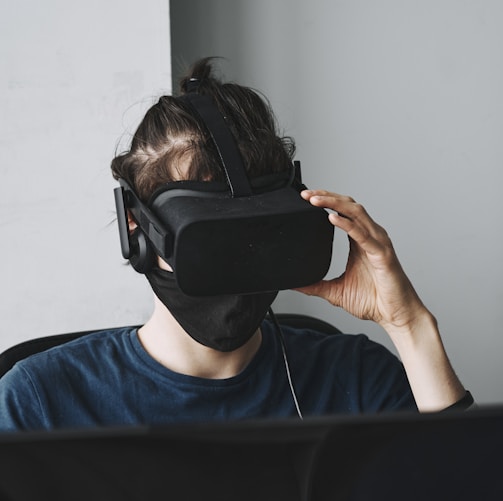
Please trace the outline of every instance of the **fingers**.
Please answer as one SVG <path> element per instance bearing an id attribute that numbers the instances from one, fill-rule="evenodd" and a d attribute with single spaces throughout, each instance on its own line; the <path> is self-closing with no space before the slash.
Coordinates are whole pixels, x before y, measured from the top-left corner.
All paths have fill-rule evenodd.
<path id="1" fill-rule="evenodd" d="M 362 249 L 369 253 L 373 253 L 382 252 L 383 247 L 391 247 L 391 243 L 387 234 L 383 228 L 373 221 L 363 206 L 350 197 L 329 192 L 325 190 L 305 190 L 301 192 L 301 196 L 315 206 L 321 207 L 335 211 L 329 215 L 330 222 L 335 226 L 346 232 L 350 238 L 354 240 Z"/>
<path id="2" fill-rule="evenodd" d="M 334 210 L 341 216 L 352 219 L 357 219 L 361 217 L 369 217 L 362 205 L 358 204 L 354 199 L 348 196 L 341 195 L 323 190 L 303 190 L 300 195 L 313 205 Z"/>

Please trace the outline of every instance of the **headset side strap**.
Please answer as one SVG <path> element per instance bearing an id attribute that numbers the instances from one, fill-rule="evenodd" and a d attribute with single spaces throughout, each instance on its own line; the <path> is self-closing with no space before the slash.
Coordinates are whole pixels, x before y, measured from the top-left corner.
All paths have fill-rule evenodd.
<path id="1" fill-rule="evenodd" d="M 135 193 L 125 180 L 119 179 L 121 187 L 114 190 L 116 201 L 122 199 L 123 215 L 119 217 L 120 208 L 117 204 L 117 209 L 122 252 L 126 259 L 130 256 L 129 231 L 127 224 L 127 209 L 130 210 L 135 221 L 148 238 L 158 254 L 165 259 L 171 256 L 173 248 L 173 237 L 171 233 L 149 208 L 137 197 Z M 127 258 L 124 253 L 126 250 Z"/>
<path id="2" fill-rule="evenodd" d="M 122 187 L 118 187 L 114 189 L 114 194 L 115 200 L 118 225 L 122 256 L 126 259 L 130 259 L 131 252 L 129 240 L 129 234 L 127 218 L 127 212 L 124 197 L 124 192 Z"/>

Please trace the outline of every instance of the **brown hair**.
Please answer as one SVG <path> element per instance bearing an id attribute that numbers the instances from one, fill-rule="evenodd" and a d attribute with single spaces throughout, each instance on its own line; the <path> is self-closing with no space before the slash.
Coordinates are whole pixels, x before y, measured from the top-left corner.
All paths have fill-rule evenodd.
<path id="1" fill-rule="evenodd" d="M 141 199 L 147 201 L 151 194 L 162 184 L 178 180 L 219 181 L 225 178 L 216 150 L 206 129 L 191 113 L 187 103 L 173 96 L 163 96 L 147 112 L 134 135 L 129 150 L 115 157 L 112 161 L 111 167 L 114 178 L 123 178 L 136 190 Z M 197 92 L 211 97 L 223 115 L 238 145 L 249 178 L 289 169 L 295 150 L 294 139 L 278 136 L 275 117 L 267 100 L 252 89 L 233 83 L 223 83 L 214 76 L 212 58 L 205 58 L 198 61 L 180 82 L 181 94 L 187 93 L 189 82 L 196 80 L 198 84 Z"/>

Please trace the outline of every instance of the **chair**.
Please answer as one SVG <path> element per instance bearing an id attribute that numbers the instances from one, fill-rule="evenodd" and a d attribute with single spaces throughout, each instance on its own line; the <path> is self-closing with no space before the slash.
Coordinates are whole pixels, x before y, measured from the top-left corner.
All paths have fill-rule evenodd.
<path id="1" fill-rule="evenodd" d="M 0 354 L 0 378 L 13 367 L 15 363 L 29 356 L 46 350 L 86 335 L 103 330 L 103 329 L 91 330 L 47 336 L 24 341 L 9 348 Z M 330 335 L 341 333 L 338 329 L 329 323 L 311 316 L 299 314 L 281 313 L 275 314 L 279 324 L 297 328 L 309 328 Z"/>

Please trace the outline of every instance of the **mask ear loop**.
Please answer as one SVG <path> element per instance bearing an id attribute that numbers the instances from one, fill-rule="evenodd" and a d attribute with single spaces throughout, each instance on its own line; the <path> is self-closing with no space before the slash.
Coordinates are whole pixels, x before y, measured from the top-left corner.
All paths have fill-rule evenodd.
<path id="1" fill-rule="evenodd" d="M 267 310 L 275 328 L 275 331 L 279 339 L 281 344 L 284 362 L 285 368 L 290 390 L 296 409 L 299 418 L 302 420 L 303 416 L 299 405 L 296 393 L 291 376 L 288 359 L 286 345 L 283 333 L 280 325 L 271 307 Z"/>

